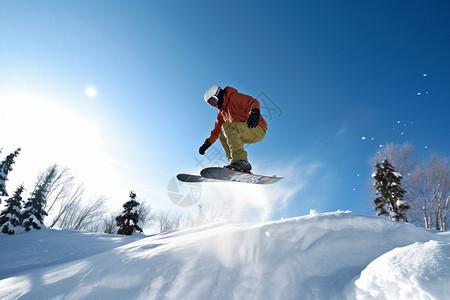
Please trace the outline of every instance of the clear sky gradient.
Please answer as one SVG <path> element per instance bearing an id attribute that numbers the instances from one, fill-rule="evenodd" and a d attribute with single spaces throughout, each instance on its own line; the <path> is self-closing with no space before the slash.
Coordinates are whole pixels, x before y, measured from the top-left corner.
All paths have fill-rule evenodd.
<path id="1" fill-rule="evenodd" d="M 207 157 L 198 155 L 198 149 L 213 128 L 217 111 L 203 102 L 203 93 L 211 85 L 230 86 L 260 99 L 269 128 L 265 141 L 248 147 L 249 157 L 255 173 L 276 174 L 287 178 L 272 187 L 259 187 L 244 185 L 202 186 L 202 202 L 214 202 L 216 198 L 234 197 L 232 203 L 259 207 L 257 217 L 246 207 L 248 219 L 275 219 L 306 214 L 311 208 L 321 211 L 346 210 L 373 215 L 367 184 L 372 172 L 367 160 L 385 144 L 411 142 L 424 158 L 432 152 L 448 156 L 450 147 L 449 104 L 450 94 L 450 2 L 446 1 L 329 1 L 96 1 L 1 1 L 0 6 L 0 144 L 3 148 L 2 158 L 19 146 L 23 149 L 10 176 L 8 190 L 12 191 L 22 182 L 31 187 L 38 173 L 55 162 L 68 166 L 93 194 L 107 194 L 111 210 L 119 210 L 131 189 L 157 209 L 168 209 L 183 213 L 196 208 L 179 208 L 170 201 L 167 191 L 175 175 L 182 172 L 199 172 L 202 165 L 220 163 L 221 156 L 213 156 L 214 151 L 222 149 L 217 142 Z"/>

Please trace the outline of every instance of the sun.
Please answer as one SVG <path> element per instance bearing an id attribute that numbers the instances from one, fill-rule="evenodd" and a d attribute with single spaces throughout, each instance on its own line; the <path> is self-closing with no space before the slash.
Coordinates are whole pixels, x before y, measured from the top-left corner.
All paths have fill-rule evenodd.
<path id="1" fill-rule="evenodd" d="M 90 98 L 95 98 L 98 94 L 98 92 L 96 88 L 92 86 L 90 86 L 85 88 L 85 95 Z"/>

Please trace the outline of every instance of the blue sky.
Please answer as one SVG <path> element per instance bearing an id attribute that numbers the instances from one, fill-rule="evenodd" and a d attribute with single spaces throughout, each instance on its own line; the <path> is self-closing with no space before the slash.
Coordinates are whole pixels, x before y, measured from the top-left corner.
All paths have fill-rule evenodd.
<path id="1" fill-rule="evenodd" d="M 286 177 L 277 187 L 203 186 L 202 202 L 229 195 L 231 190 L 245 191 L 245 200 L 236 195 L 233 203 L 263 201 L 264 218 L 276 219 L 304 214 L 311 209 L 322 211 L 346 210 L 373 215 L 366 186 L 371 174 L 367 159 L 387 143 L 411 142 L 424 157 L 433 151 L 446 156 L 450 145 L 448 118 L 450 91 L 450 8 L 448 1 L 424 1 L 228 1 L 224 3 L 206 1 L 1 1 L 0 13 L 0 109 L 6 111 L 0 132 L 0 145 L 4 147 L 3 156 L 21 146 L 23 150 L 10 177 L 10 190 L 23 181 L 31 186 L 38 172 L 54 162 L 66 165 L 95 193 L 107 193 L 111 209 L 119 209 L 132 189 L 155 208 L 186 212 L 168 200 L 168 185 L 178 172 L 200 172 L 201 165 L 213 160 L 198 155 L 198 149 L 213 127 L 217 111 L 203 102 L 202 95 L 210 85 L 233 86 L 241 92 L 264 99 L 269 130 L 264 141 L 248 147 L 249 157 L 256 173 L 273 174 Z M 85 94 L 89 86 L 97 90 L 95 96 Z"/>

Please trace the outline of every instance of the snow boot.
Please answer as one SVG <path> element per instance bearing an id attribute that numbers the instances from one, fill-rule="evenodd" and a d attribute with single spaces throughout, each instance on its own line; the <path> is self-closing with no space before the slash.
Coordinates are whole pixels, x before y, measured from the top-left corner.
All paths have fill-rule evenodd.
<path id="1" fill-rule="evenodd" d="M 240 160 L 237 162 L 232 162 L 228 165 L 223 167 L 225 168 L 236 171 L 246 173 L 250 173 L 252 167 L 250 163 L 248 161 L 244 160 Z"/>

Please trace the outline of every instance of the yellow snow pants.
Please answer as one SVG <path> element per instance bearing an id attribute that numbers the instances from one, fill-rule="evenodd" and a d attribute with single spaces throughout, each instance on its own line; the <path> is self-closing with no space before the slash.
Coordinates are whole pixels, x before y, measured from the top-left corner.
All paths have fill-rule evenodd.
<path id="1" fill-rule="evenodd" d="M 237 162 L 240 160 L 247 160 L 247 153 L 244 149 L 244 144 L 251 144 L 259 142 L 264 138 L 266 133 L 267 129 L 261 126 L 256 126 L 258 127 L 252 129 L 248 128 L 245 122 L 229 122 L 223 124 L 221 128 L 222 132 L 219 136 L 220 141 L 225 152 L 227 158 L 229 162 Z"/>

